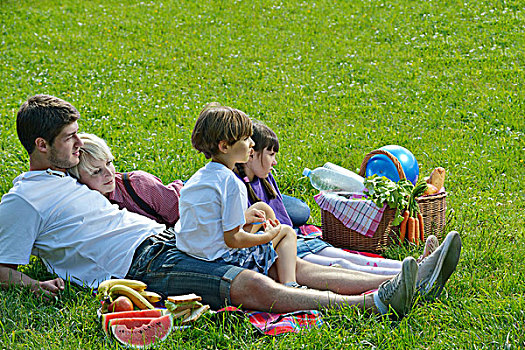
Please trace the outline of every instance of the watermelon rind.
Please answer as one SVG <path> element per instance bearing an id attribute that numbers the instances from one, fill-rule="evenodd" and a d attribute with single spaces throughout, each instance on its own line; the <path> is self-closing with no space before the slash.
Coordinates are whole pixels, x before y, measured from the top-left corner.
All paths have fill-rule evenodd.
<path id="1" fill-rule="evenodd" d="M 139 327 L 129 328 L 123 324 L 111 325 L 110 327 L 112 336 L 121 344 L 133 348 L 144 348 L 154 343 L 165 340 L 171 332 L 173 325 L 172 315 L 168 314 L 157 318 Z"/>

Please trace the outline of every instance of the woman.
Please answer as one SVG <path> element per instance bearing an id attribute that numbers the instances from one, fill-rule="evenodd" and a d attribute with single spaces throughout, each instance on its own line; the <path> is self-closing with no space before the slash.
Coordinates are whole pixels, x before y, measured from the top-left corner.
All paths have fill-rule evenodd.
<path id="1" fill-rule="evenodd" d="M 249 205 L 259 201 L 266 202 L 273 209 L 279 221 L 284 224 L 292 225 L 292 221 L 287 212 L 287 208 L 292 208 L 300 216 L 304 217 L 304 208 L 305 204 L 296 199 L 294 201 L 289 198 L 285 198 L 290 204 L 285 208 L 281 194 L 271 172 L 277 163 L 276 156 L 279 149 L 279 143 L 276 134 L 267 126 L 258 122 L 254 122 L 252 139 L 255 143 L 254 151 L 247 163 L 236 165 L 236 173 L 244 182 L 248 190 L 249 198 Z M 353 270 L 385 275 L 393 275 L 400 272 L 402 261 L 370 257 L 357 254 L 353 254 L 337 248 L 318 238 L 309 238 L 298 235 L 297 250 L 297 256 L 313 263 L 330 266 L 337 266 Z M 428 237 L 423 255 L 420 259 L 424 258 L 440 245 L 435 236 Z"/>
<path id="2" fill-rule="evenodd" d="M 171 228 L 179 220 L 179 205 L 180 191 L 183 186 L 182 181 L 177 180 L 165 186 L 155 175 L 142 171 L 133 171 L 129 173 L 117 173 L 113 164 L 114 156 L 104 140 L 94 135 L 84 133 L 79 135 L 84 144 L 81 151 L 79 164 L 73 168 L 69 169 L 69 173 L 90 188 L 100 192 L 121 209 L 125 208 L 130 211 L 146 216 Z"/>

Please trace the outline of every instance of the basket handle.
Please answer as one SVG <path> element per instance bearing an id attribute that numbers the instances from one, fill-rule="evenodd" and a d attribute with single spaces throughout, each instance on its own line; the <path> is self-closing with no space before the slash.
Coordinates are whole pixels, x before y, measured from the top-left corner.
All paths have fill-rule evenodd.
<path id="1" fill-rule="evenodd" d="M 406 179 L 406 176 L 404 172 L 401 164 L 395 156 L 389 152 L 385 150 L 378 149 L 373 151 L 372 151 L 366 155 L 360 167 L 359 175 L 363 177 L 365 177 L 366 167 L 369 160 L 375 155 L 381 154 L 387 156 L 393 162 L 395 167 L 398 172 L 400 179 Z"/>

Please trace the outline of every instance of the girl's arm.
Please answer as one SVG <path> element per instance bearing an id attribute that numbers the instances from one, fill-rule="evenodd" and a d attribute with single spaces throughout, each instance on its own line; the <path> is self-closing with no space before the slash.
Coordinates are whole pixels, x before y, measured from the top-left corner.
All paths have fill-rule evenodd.
<path id="1" fill-rule="evenodd" d="M 249 233 L 241 229 L 241 227 L 239 226 L 232 230 L 224 232 L 224 240 L 227 246 L 231 248 L 246 248 L 263 244 L 270 242 L 272 239 L 278 235 L 281 229 L 281 225 L 275 225 L 267 230 L 263 233 L 257 234 Z"/>

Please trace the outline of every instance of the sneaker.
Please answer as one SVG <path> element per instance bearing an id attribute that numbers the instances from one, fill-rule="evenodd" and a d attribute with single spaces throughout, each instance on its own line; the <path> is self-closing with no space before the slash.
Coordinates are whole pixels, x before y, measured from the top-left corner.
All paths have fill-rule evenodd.
<path id="1" fill-rule="evenodd" d="M 403 260 L 401 272 L 390 280 L 383 282 L 379 287 L 378 291 L 374 293 L 374 302 L 381 314 L 386 314 L 391 306 L 397 318 L 401 318 L 409 312 L 412 306 L 412 301 L 415 291 L 416 280 L 418 269 L 417 263 L 413 257 L 408 257 Z"/>
<path id="2" fill-rule="evenodd" d="M 431 254 L 420 262 L 419 265 L 416 287 L 418 293 L 422 294 L 424 299 L 429 301 L 439 297 L 445 284 L 451 275 L 455 270 L 459 260 L 461 249 L 461 239 L 457 231 L 451 231 L 446 237 L 441 245 Z"/>
<path id="3" fill-rule="evenodd" d="M 438 238 L 434 235 L 431 235 L 427 237 L 423 253 L 420 257 L 415 260 L 419 263 L 422 262 L 423 259 L 427 257 L 436 250 L 439 246 L 439 242 Z"/>

